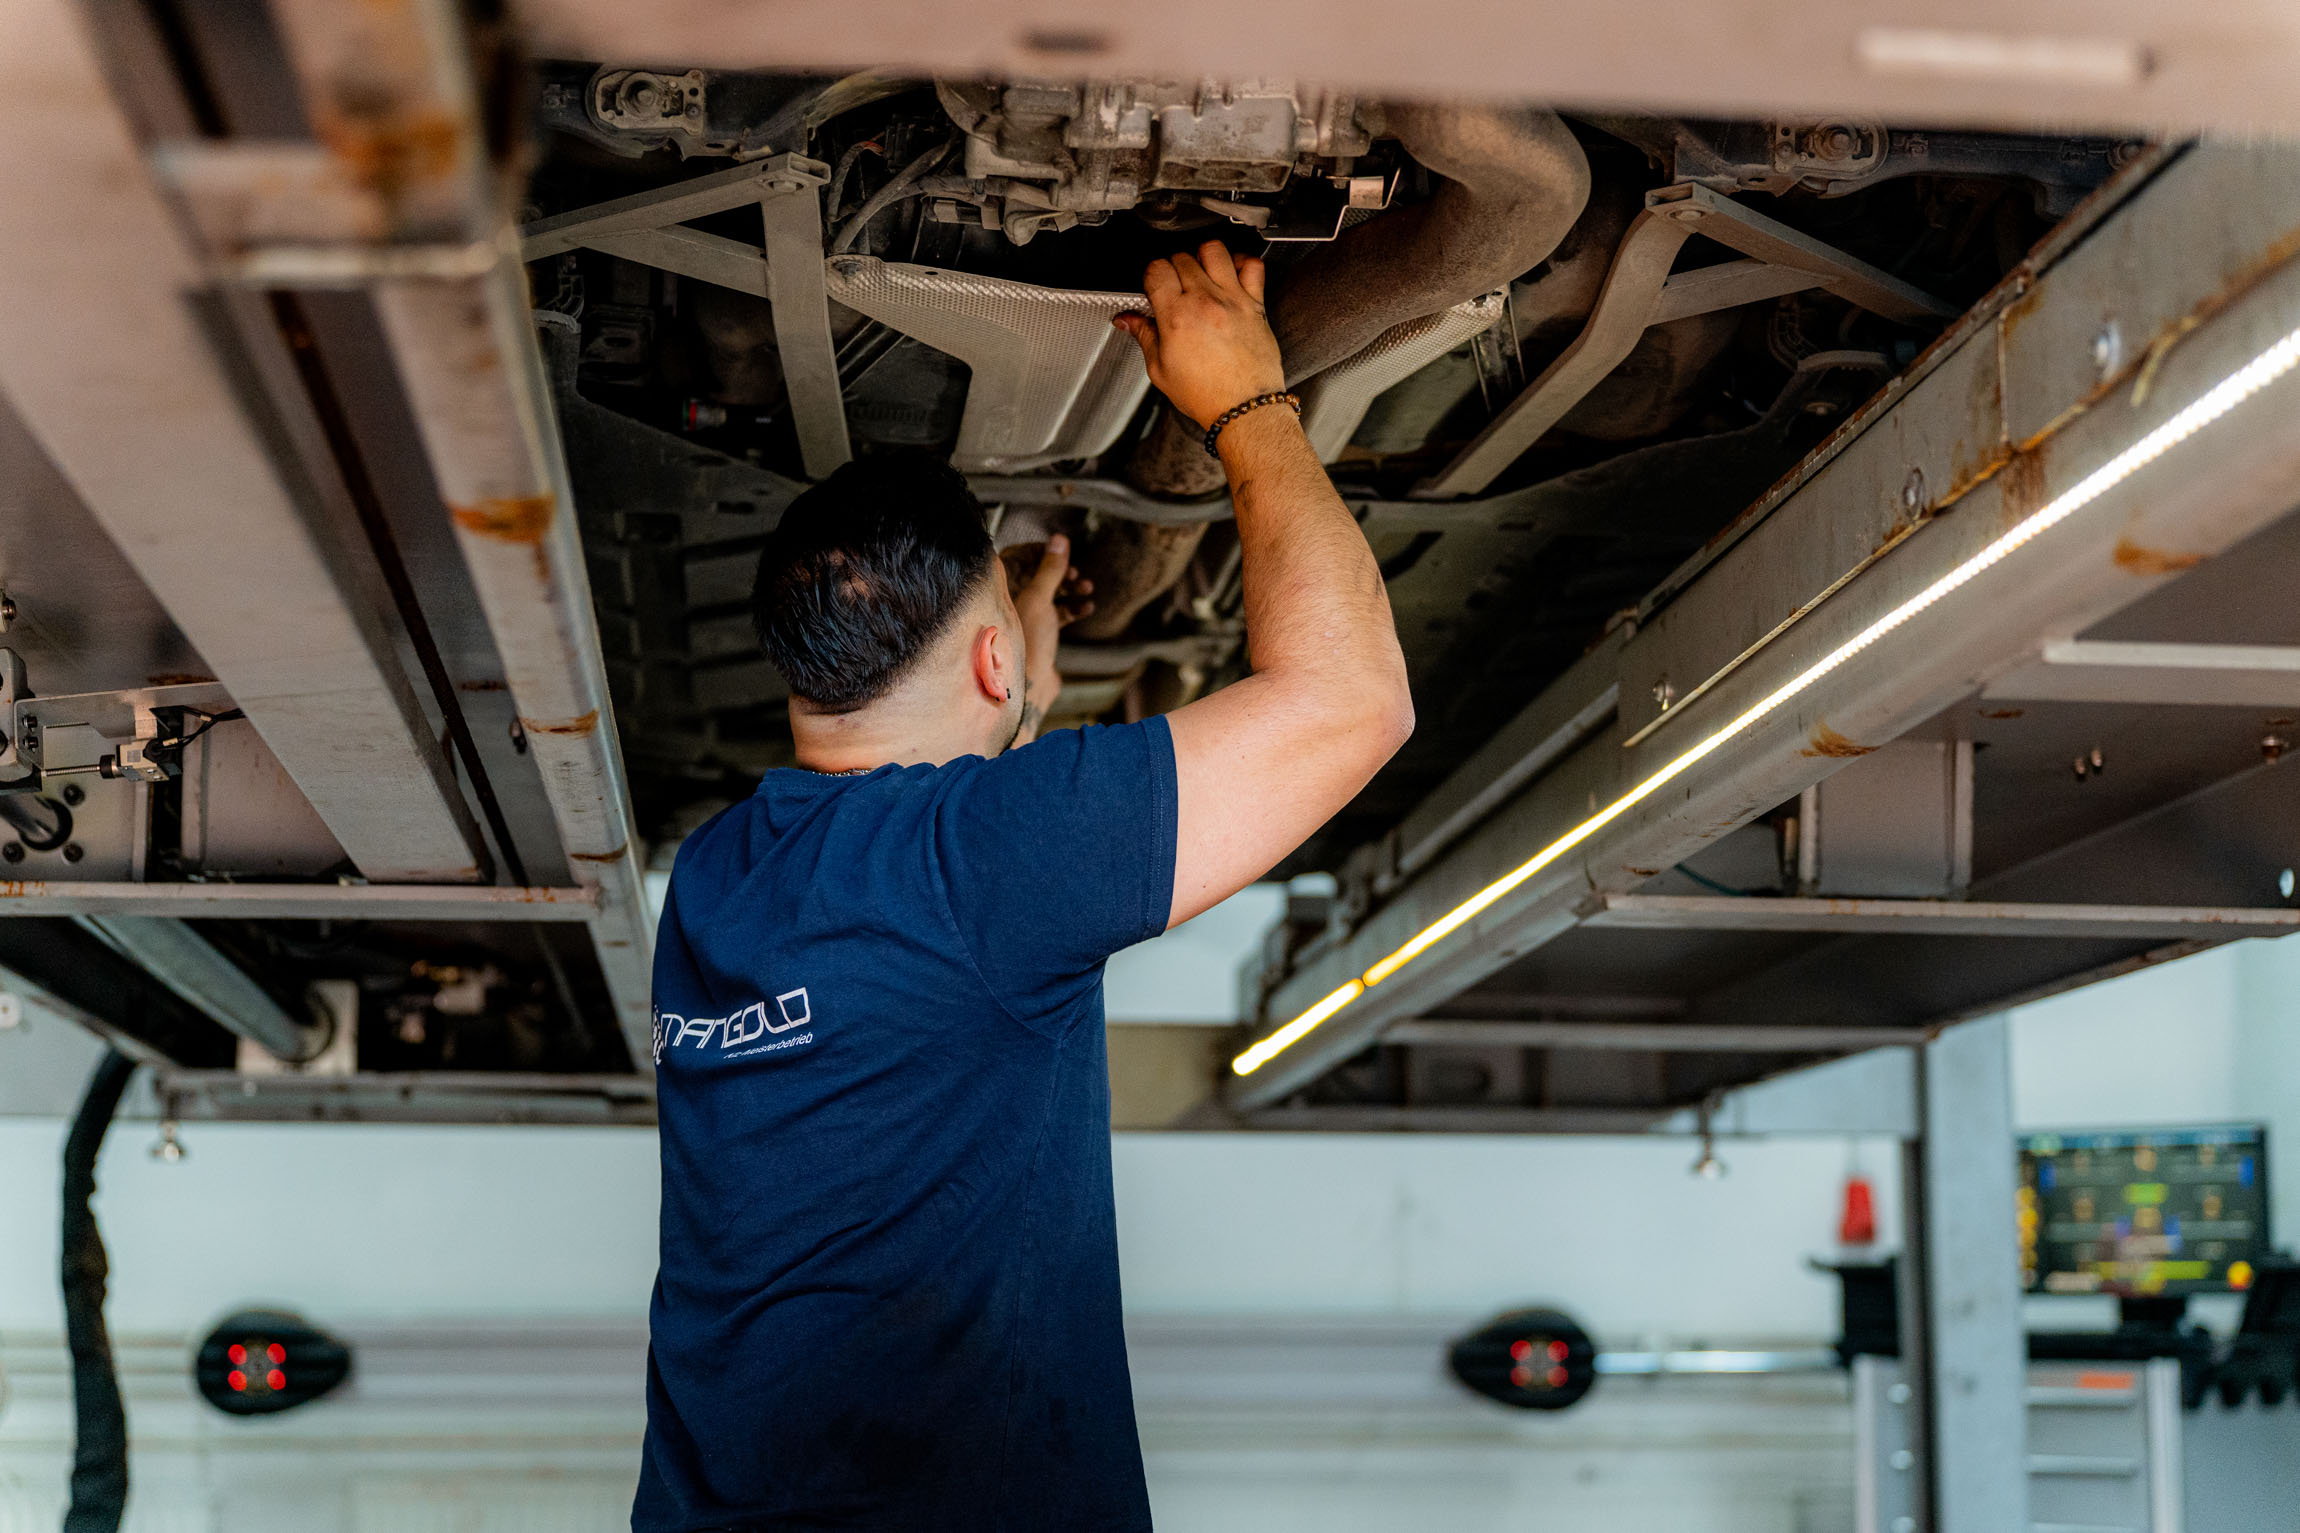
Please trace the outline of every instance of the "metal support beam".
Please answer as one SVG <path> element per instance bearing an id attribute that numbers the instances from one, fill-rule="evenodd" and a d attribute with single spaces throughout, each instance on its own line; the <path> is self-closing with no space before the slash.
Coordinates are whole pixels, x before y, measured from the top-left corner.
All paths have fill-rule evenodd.
<path id="1" fill-rule="evenodd" d="M 828 315 L 821 215 L 816 189 L 828 181 L 831 167 L 792 153 L 763 162 L 775 169 L 761 202 L 771 305 L 780 362 L 805 471 L 819 481 L 851 458 L 841 385 Z"/>
<path id="2" fill-rule="evenodd" d="M 767 299 L 772 307 L 778 354 L 805 470 L 810 478 L 821 480 L 851 457 L 824 280 L 824 243 L 817 189 L 828 182 L 831 167 L 799 154 L 786 153 L 677 184 L 531 222 L 521 229 L 521 258 L 529 262 L 582 246 Z M 763 250 L 682 225 L 687 220 L 729 210 L 756 201 L 763 220 Z"/>
<path id="3" fill-rule="evenodd" d="M 1981 695 L 1988 700 L 2136 703 L 2177 706 L 2300 707 L 2300 647 L 2286 646 L 2117 642 L 2062 639 L 2046 644 L 2037 659 L 1990 683 Z"/>
<path id="4" fill-rule="evenodd" d="M 578 248 L 609 248 L 598 242 L 611 236 L 669 229 L 690 221 L 763 200 L 770 182 L 789 181 L 788 155 L 778 155 L 527 223 L 519 228 L 521 261 L 531 262 Z M 822 248 L 818 240 L 814 256 L 819 263 Z"/>
<path id="5" fill-rule="evenodd" d="M 342 121 L 373 131 L 378 100 L 389 100 L 392 120 L 431 123 L 455 152 L 424 160 L 394 208 L 423 211 L 471 236 L 500 238 L 502 253 L 492 268 L 476 276 L 386 281 L 374 289 L 379 319 L 489 627 L 575 881 L 593 890 L 597 913 L 589 928 L 610 1001 L 637 1069 L 650 1065 L 651 919 L 642 888 L 637 840 L 573 503 L 518 257 L 501 220 L 497 170 L 482 158 L 488 139 L 472 68 L 474 50 L 458 11 L 442 4 L 346 9 L 315 0 L 281 0 L 277 8 L 289 59 L 316 123 Z M 417 233 L 403 218 L 392 237 Z"/>
<path id="6" fill-rule="evenodd" d="M 1924 1385 L 1929 1424 L 1931 1533 L 1995 1533 L 2027 1523 L 2026 1350 L 2021 1318 L 2010 1079 L 2009 1023 L 2000 1015 L 1950 1028 L 1921 1051 Z"/>
<path id="7" fill-rule="evenodd" d="M 267 399 L 266 360 L 248 349 L 280 350 L 278 333 L 234 336 L 235 304 L 210 293 L 203 263 L 159 189 L 100 68 L 81 11 L 58 0 L 35 0 L 0 13 L 0 55 L 42 61 L 43 76 L 81 105 L 73 123 L 35 126 L 0 168 L 0 380 L 20 415 L 363 873 L 377 881 L 476 881 L 483 861 L 475 827 L 371 596 L 317 526 L 328 485 L 292 467 L 306 446 L 288 398 Z"/>
<path id="8" fill-rule="evenodd" d="M 1491 1021 L 1425 1019 L 1395 1024 L 1382 1035 L 1384 1044 L 1451 1046 L 1491 1046 L 1658 1052 L 1807 1053 L 1856 1050 L 1923 1042 L 1929 1035 L 1922 1030 L 1890 1027 L 1675 1023 L 1642 1024 L 1589 1021 Z"/>
<path id="9" fill-rule="evenodd" d="M 1835 898 L 1672 896 L 1601 893 L 1583 906 L 1583 925 L 1599 928 L 1658 930 L 1798 932 L 2051 938 L 2153 938 L 2277 936 L 2300 932 L 2300 909 L 2267 907 L 2173 907 Z"/>
<path id="10" fill-rule="evenodd" d="M 245 1075 L 225 1070 L 175 1070 L 158 1073 L 153 1086 L 167 1115 L 184 1120 L 651 1126 L 656 1120 L 656 1094 L 651 1076 L 436 1072 L 362 1072 L 345 1075 Z"/>
<path id="11" fill-rule="evenodd" d="M 308 1059 L 328 1042 L 325 1031 L 291 1015 L 264 989 L 184 922 L 173 918 L 141 916 L 83 916 L 79 922 L 230 1032 L 253 1042 L 277 1058 L 293 1062 Z"/>
<path id="12" fill-rule="evenodd" d="M 1895 277 L 1695 183 L 1656 189 L 1624 236 L 1585 328 L 1558 358 L 1505 407 L 1447 466 L 1415 488 L 1417 498 L 1444 498 L 1474 494 L 1484 489 L 1627 358 L 1652 325 L 1813 287 L 1823 287 L 1861 307 L 1901 321 L 1952 318 L 1957 310 Z M 1741 251 L 1752 260 L 1672 275 L 1670 269 L 1685 241 L 1697 232 Z"/>
<path id="13" fill-rule="evenodd" d="M 2194 149 L 2108 209 L 2087 239 L 2053 245 L 1919 363 L 1920 377 L 1847 425 L 1621 643 L 1613 663 L 1621 714 L 1397 890 L 1341 940 L 1315 948 L 1269 997 L 1265 1033 L 1229 1097 L 1242 1110 L 1277 1101 L 1401 1021 L 1442 1011 L 1454 997 L 1575 927 L 1591 895 L 1618 896 L 2021 664 L 2053 637 L 2081 631 L 2287 514 L 2300 473 L 2300 371 L 2267 371 L 2259 391 L 2152 457 L 2120 456 L 2195 417 L 2180 414 L 2250 366 L 2282 362 L 2300 318 L 2300 156 L 2285 148 Z M 2104 304 L 2129 318 L 2126 368 L 2104 380 L 2080 340 L 2099 331 Z M 1680 698 L 1662 729 L 1645 732 L 1673 678 Z M 2149 252 L 2149 282 L 2133 286 L 2133 251 Z M 2073 973 L 2118 956 L 2097 951 L 2070 959 Z"/>
<path id="14" fill-rule="evenodd" d="M 27 981 L 80 1021 L 140 1058 L 169 1060 L 181 1064 L 224 1064 L 232 1058 L 233 1040 L 211 1018 L 95 932 L 68 918 L 0 919 L 0 967 Z"/>
<path id="15" fill-rule="evenodd" d="M 498 922 L 580 922 L 598 915 L 597 893 L 590 887 L 540 887 L 332 884 L 48 882 L 0 882 L 0 917 L 86 916 L 242 919 Z"/>
<path id="16" fill-rule="evenodd" d="M 1666 1108 L 1399 1107 L 1314 1106 L 1270 1109 L 1242 1115 L 1242 1127 L 1262 1131 L 1367 1133 L 1374 1132 L 1530 1134 L 1642 1134 L 1651 1132 L 1669 1115 Z"/>
<path id="17" fill-rule="evenodd" d="M 1863 309 L 1903 323 L 1954 319 L 1959 308 L 1701 184 L 1696 183 L 1658 189 L 1648 195 L 1648 206 L 1694 226 L 1696 231 L 1753 259 L 1810 276 L 1822 287 Z"/>

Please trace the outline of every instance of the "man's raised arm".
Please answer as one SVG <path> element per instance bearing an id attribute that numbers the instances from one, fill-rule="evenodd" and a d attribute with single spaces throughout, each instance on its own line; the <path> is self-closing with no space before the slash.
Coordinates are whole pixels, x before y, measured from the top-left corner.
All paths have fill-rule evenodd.
<path id="1" fill-rule="evenodd" d="M 1251 410 L 1227 423 L 1218 439 L 1239 532 L 1251 676 L 1169 715 L 1178 777 L 1178 843 L 1170 926 L 1188 920 L 1264 874 L 1355 796 L 1412 732 L 1413 715 L 1404 666 L 1380 572 L 1364 537 L 1327 478 L 1293 411 L 1279 403 Z M 1119 321 L 1142 346 L 1152 381 L 1176 407 L 1203 427 L 1251 397 L 1284 389 L 1283 363 L 1263 311 L 1263 264 L 1210 242 L 1198 253 L 1154 262 L 1144 280 L 1151 316 L 1122 315 Z"/>

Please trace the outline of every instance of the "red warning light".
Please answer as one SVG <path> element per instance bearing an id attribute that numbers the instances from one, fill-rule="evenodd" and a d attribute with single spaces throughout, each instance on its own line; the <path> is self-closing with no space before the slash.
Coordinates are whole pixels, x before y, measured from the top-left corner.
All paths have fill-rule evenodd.
<path id="1" fill-rule="evenodd" d="M 1877 1229 L 1873 1187 L 1866 1177 L 1856 1172 L 1848 1176 L 1843 1189 L 1843 1199 L 1839 1230 L 1839 1244 L 1846 1246 L 1865 1246 L 1874 1243 L 1877 1237 Z"/>
<path id="2" fill-rule="evenodd" d="M 285 1389 L 287 1381 L 284 1372 L 274 1367 L 266 1376 L 267 1387 L 275 1391 Z"/>
<path id="3" fill-rule="evenodd" d="M 266 1352 L 269 1361 L 275 1365 L 284 1364 L 286 1356 L 284 1346 L 275 1342 L 268 1345 Z"/>
<path id="4" fill-rule="evenodd" d="M 247 1378 L 244 1372 L 236 1369 L 227 1376 L 227 1382 L 232 1389 L 237 1392 L 244 1392 L 247 1387 Z"/>
<path id="5" fill-rule="evenodd" d="M 1528 1388 L 1532 1382 L 1532 1375 L 1530 1369 L 1520 1365 L 1511 1367 L 1509 1377 L 1512 1385 L 1519 1388 Z"/>
<path id="6" fill-rule="evenodd" d="M 1532 1343 L 1522 1338 L 1511 1343 L 1509 1350 L 1512 1360 L 1523 1363 L 1532 1355 Z"/>
<path id="7" fill-rule="evenodd" d="M 229 1347 L 227 1354 L 229 1361 L 235 1365 L 241 1365 L 247 1361 L 246 1348 L 242 1345 L 235 1343 Z"/>
<path id="8" fill-rule="evenodd" d="M 1568 1371 L 1562 1366 L 1553 1366 L 1546 1375 L 1546 1382 L 1552 1388 L 1561 1388 L 1566 1384 L 1568 1377 Z"/>
<path id="9" fill-rule="evenodd" d="M 1569 1346 L 1562 1340 L 1552 1340 L 1548 1345 L 1547 1354 L 1553 1363 L 1563 1363 L 1569 1355 Z"/>

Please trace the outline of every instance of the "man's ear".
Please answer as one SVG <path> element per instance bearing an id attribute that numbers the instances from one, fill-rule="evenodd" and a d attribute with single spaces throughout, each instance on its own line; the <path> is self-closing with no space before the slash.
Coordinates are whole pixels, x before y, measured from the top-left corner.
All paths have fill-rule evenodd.
<path id="1" fill-rule="evenodd" d="M 971 663 L 975 682 L 985 699 L 1001 707 L 1010 700 L 1019 677 L 1011 643 L 1000 625 L 991 624 L 981 627 L 971 648 Z"/>

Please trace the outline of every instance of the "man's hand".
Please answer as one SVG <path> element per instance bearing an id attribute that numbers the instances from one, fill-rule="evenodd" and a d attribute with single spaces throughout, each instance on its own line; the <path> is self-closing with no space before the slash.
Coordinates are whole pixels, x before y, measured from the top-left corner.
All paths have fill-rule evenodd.
<path id="1" fill-rule="evenodd" d="M 1261 394 L 1285 389 L 1284 364 L 1264 312 L 1265 263 L 1253 256 L 1235 259 L 1219 241 L 1207 241 L 1195 256 L 1184 253 L 1150 263 L 1143 283 L 1152 314 L 1120 314 L 1113 322 L 1138 341 L 1152 382 L 1177 409 L 1203 427 L 1237 404 Z"/>
<path id="2" fill-rule="evenodd" d="M 1094 610 L 1092 601 L 1085 600 L 1093 585 L 1068 563 L 1069 545 L 1064 534 L 1051 535 L 1035 567 L 1024 579 L 1022 570 L 1008 563 L 1010 589 L 1021 623 L 1024 655 L 1025 711 L 1017 745 L 1036 738 L 1046 713 L 1062 685 L 1056 666 L 1060 628 Z"/>

